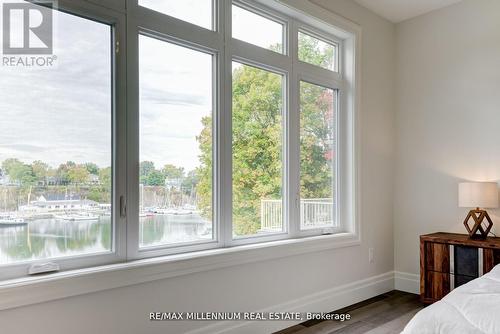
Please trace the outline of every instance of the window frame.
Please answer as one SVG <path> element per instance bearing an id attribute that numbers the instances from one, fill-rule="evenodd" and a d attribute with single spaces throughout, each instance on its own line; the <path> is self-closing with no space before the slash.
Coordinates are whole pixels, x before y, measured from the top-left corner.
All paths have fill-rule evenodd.
<path id="1" fill-rule="evenodd" d="M 297 134 L 300 141 L 300 86 L 301 82 L 321 87 L 332 90 L 336 94 L 335 103 L 335 147 L 334 151 L 336 155 L 335 162 L 334 175 L 337 179 L 340 174 L 340 166 L 339 162 L 340 158 L 340 144 L 339 146 L 340 136 L 338 135 L 339 125 L 339 117 L 340 103 L 339 103 L 341 91 L 338 85 L 332 84 L 328 86 L 318 83 L 322 80 L 313 80 L 310 76 L 302 74 L 298 74 L 298 84 L 299 90 L 297 94 L 299 103 L 298 107 L 299 109 L 299 133 Z M 302 219 L 299 206 L 299 224 L 298 229 L 302 235 L 307 236 L 315 235 L 319 233 L 328 233 L 335 234 L 344 232 L 345 229 L 342 225 L 340 218 L 340 201 L 341 201 L 338 183 L 341 182 L 335 178 L 334 187 L 334 198 L 335 208 L 334 215 L 337 226 L 330 226 L 326 225 L 322 226 L 315 226 L 307 228 L 302 228 L 301 219 Z M 300 170 L 300 143 L 298 150 L 299 176 L 299 188 L 300 186 L 300 179 L 301 175 Z M 301 200 L 300 193 L 300 188 L 299 191 L 299 204 Z"/>
<path id="2" fill-rule="evenodd" d="M 127 8 L 130 8 L 130 6 L 135 7 L 147 9 L 149 11 L 153 11 L 159 14 L 168 16 L 169 18 L 183 22 L 199 28 L 204 29 L 210 31 L 217 31 L 219 30 L 217 10 L 218 6 L 218 0 L 211 0 L 212 14 L 211 27 L 207 28 L 192 22 L 186 21 L 178 17 L 173 16 L 168 14 L 169 13 L 159 11 L 150 7 L 140 5 L 139 2 L 141 0 L 132 1 L 126 0 L 128 5 Z"/>
<path id="3" fill-rule="evenodd" d="M 282 127 L 282 211 L 284 225 L 282 231 L 266 233 L 261 235 L 248 235 L 237 237 L 233 237 L 233 223 L 231 219 L 231 233 L 227 235 L 225 241 L 226 245 L 232 246 L 250 244 L 257 242 L 262 242 L 280 240 L 289 238 L 289 224 L 286 224 L 286 214 L 289 204 L 287 200 L 288 191 L 286 182 L 288 173 L 287 169 L 288 163 L 288 157 L 286 154 L 288 146 L 286 142 L 287 134 L 287 122 L 289 117 L 287 115 L 288 97 L 287 88 L 289 84 L 289 73 L 281 69 L 254 61 L 248 58 L 244 58 L 240 56 L 233 56 L 231 62 L 231 69 L 233 62 L 237 62 L 243 65 L 252 67 L 282 76 L 282 119 L 281 123 Z M 232 94 L 227 94 L 231 96 L 231 100 L 227 108 L 231 110 L 231 118 L 232 120 Z M 231 200 L 231 218 L 233 214 L 232 210 L 233 204 Z M 232 181 L 231 183 L 231 195 L 232 193 Z M 232 85 L 232 74 L 231 76 L 231 87 Z M 232 132 L 231 134 L 231 144 L 232 142 Z M 232 154 L 232 146 L 231 148 L 231 156 Z"/>
<path id="4" fill-rule="evenodd" d="M 28 275 L 28 269 L 32 264 L 50 262 L 57 263 L 61 271 L 66 271 L 81 268 L 108 264 L 126 261 L 126 217 L 121 214 L 120 205 L 121 198 L 125 198 L 126 183 L 126 108 L 126 104 L 124 99 L 126 87 L 125 72 L 126 59 L 124 50 L 126 46 L 125 31 L 126 26 L 124 14 L 91 3 L 77 2 L 70 0 L 58 0 L 57 7 L 53 9 L 65 13 L 101 23 L 110 25 L 111 29 L 111 79 L 111 123 L 112 181 L 112 191 L 111 250 L 107 252 L 101 252 L 34 260 L 27 260 L 6 264 L 0 264 L 0 281 Z"/>
<path id="5" fill-rule="evenodd" d="M 105 255 L 92 254 L 79 257 L 60 258 L 3 265 L 0 280 L 25 276 L 28 265 L 34 262 L 54 262 L 60 265 L 61 271 L 177 254 L 176 258 L 190 258 L 205 251 L 218 252 L 230 247 L 237 251 L 242 248 L 234 246 L 262 247 L 256 244 L 275 241 L 290 242 L 303 237 L 309 243 L 326 241 L 324 234 L 337 234 L 340 243 L 360 241 L 359 211 L 360 201 L 358 180 L 359 146 L 358 118 L 361 33 L 360 27 L 340 17 L 335 17 L 339 28 L 328 23 L 332 14 L 325 14 L 314 5 L 304 3 L 300 0 L 213 0 L 213 31 L 139 5 L 137 0 L 106 0 L 102 3 L 96 1 L 59 0 L 58 8 L 73 14 L 113 25 L 116 48 L 113 77 L 114 108 L 113 131 L 113 208 L 114 220 L 113 251 Z M 139 92 L 138 41 L 140 33 L 186 47 L 213 54 L 213 164 L 213 220 L 214 240 L 178 245 L 161 245 L 139 249 Z M 232 66 L 233 61 L 283 74 L 283 215 L 284 231 L 274 234 L 233 239 L 232 231 Z M 300 230 L 300 123 L 300 80 L 337 90 L 337 111 L 338 181 L 336 185 L 338 229 L 325 231 L 324 227 Z M 265 17 L 284 22 L 283 54 L 232 38 L 232 3 Z M 298 60 L 298 34 L 300 30 L 336 44 L 337 71 L 332 71 Z"/>
<path id="6" fill-rule="evenodd" d="M 237 62 L 282 75 L 283 79 L 282 92 L 282 123 L 283 127 L 282 142 L 282 220 L 284 224 L 282 232 L 268 233 L 261 235 L 253 235 L 234 238 L 233 233 L 232 210 L 233 206 L 232 199 L 232 175 L 229 175 L 230 182 L 228 215 L 231 219 L 224 228 L 226 232 L 224 242 L 225 246 L 229 247 L 289 239 L 291 235 L 292 227 L 289 220 L 291 207 L 291 202 L 289 182 L 290 178 L 290 153 L 288 139 L 290 118 L 289 111 L 291 104 L 289 97 L 291 93 L 292 60 L 293 56 L 291 33 L 293 22 L 289 17 L 267 6 L 254 1 L 232 0 L 223 0 L 226 4 L 226 25 L 225 29 L 226 35 L 226 66 L 230 71 L 225 78 L 229 88 L 226 95 L 226 109 L 228 110 L 231 123 L 229 127 L 231 145 L 230 149 L 231 155 L 230 161 L 232 174 L 232 74 L 232 61 Z M 283 53 L 278 53 L 232 37 L 232 4 L 234 4 L 256 14 L 283 24 Z"/>
<path id="7" fill-rule="evenodd" d="M 129 47 L 127 49 L 127 71 L 129 83 L 129 89 L 127 93 L 128 109 L 128 168 L 127 240 L 127 259 L 138 259 L 212 249 L 221 247 L 221 231 L 219 223 L 220 209 L 218 205 L 220 201 L 219 181 L 220 157 L 221 148 L 218 146 L 220 142 L 220 94 L 221 60 L 220 53 L 222 41 L 217 31 L 208 30 L 204 28 L 155 11 L 148 8 L 139 6 L 137 1 L 130 1 L 129 9 L 135 4 L 135 10 L 128 14 L 127 31 Z M 212 120 L 214 137 L 212 142 L 213 158 L 212 183 L 213 239 L 182 243 L 157 245 L 143 248 L 139 247 L 139 230 L 140 226 L 139 215 L 139 145 L 140 141 L 139 124 L 140 111 L 139 106 L 140 97 L 139 92 L 139 35 L 143 35 L 193 50 L 212 55 L 212 84 Z M 148 17 L 148 20 L 142 20 L 141 17 Z M 179 28 L 171 29 L 171 25 Z M 217 13 L 215 17 L 221 17 Z"/>

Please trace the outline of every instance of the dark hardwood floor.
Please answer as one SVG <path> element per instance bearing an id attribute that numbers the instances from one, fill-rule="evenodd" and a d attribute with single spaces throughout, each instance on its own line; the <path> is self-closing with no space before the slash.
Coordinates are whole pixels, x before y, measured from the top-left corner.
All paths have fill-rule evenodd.
<path id="1" fill-rule="evenodd" d="M 292 327 L 277 332 L 274 334 L 341 334 L 387 334 L 400 333 L 412 317 L 425 306 L 419 300 L 419 296 L 414 294 L 398 291 L 392 291 L 336 311 L 333 313 L 349 313 L 352 318 L 348 321 L 341 322 L 335 321 L 308 321 Z"/>

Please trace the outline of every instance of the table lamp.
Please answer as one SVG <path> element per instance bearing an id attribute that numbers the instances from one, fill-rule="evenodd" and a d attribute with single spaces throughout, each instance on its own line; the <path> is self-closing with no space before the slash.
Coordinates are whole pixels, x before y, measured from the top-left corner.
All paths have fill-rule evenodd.
<path id="1" fill-rule="evenodd" d="M 466 182 L 464 183 L 459 183 L 459 207 L 476 208 L 471 210 L 470 210 L 464 221 L 464 224 L 471 238 L 483 239 L 487 237 L 493 225 L 493 224 L 485 208 L 498 208 L 498 186 L 496 182 Z M 486 221 L 486 227 L 482 224 L 485 219 Z M 473 227 L 470 227 L 469 222 L 473 223 Z"/>

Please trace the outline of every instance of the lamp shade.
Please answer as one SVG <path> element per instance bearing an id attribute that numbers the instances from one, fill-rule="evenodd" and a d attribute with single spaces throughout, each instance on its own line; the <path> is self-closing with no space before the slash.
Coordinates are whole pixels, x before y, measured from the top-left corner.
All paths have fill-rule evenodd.
<path id="1" fill-rule="evenodd" d="M 484 208 L 497 208 L 499 203 L 498 192 L 498 186 L 496 182 L 466 182 L 464 183 L 459 183 L 459 207 Z"/>

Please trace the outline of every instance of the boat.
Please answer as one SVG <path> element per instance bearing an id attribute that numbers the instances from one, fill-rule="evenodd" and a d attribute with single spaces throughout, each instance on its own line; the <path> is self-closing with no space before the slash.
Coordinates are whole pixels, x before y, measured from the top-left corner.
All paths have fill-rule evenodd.
<path id="1" fill-rule="evenodd" d="M 0 226 L 17 226 L 26 225 L 27 223 L 23 218 L 19 218 L 14 216 L 0 216 Z"/>
<path id="2" fill-rule="evenodd" d="M 189 215 L 193 214 L 193 211 L 180 208 L 167 208 L 165 209 L 161 208 L 155 210 L 154 213 L 161 215 Z"/>
<path id="3" fill-rule="evenodd" d="M 79 213 L 75 214 L 55 215 L 55 218 L 59 220 L 70 221 L 96 221 L 100 218 L 99 217 L 90 213 Z"/>

